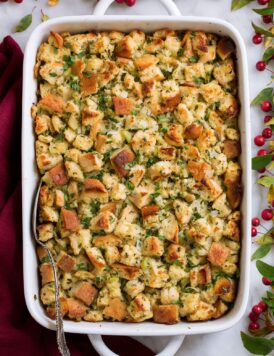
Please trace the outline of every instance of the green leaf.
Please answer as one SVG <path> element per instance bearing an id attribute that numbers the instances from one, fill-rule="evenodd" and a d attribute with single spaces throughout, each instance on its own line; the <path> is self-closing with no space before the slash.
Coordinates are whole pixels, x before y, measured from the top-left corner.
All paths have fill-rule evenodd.
<path id="1" fill-rule="evenodd" d="M 254 0 L 233 0 L 231 6 L 231 10 L 237 10 L 247 5 L 253 1 Z"/>
<path id="2" fill-rule="evenodd" d="M 263 55 L 263 61 L 267 62 L 271 59 L 274 54 L 274 47 L 270 47 L 266 49 Z"/>
<path id="3" fill-rule="evenodd" d="M 32 14 L 33 13 L 29 14 L 23 17 L 16 26 L 14 32 L 22 32 L 24 31 L 31 25 L 32 21 Z"/>
<path id="4" fill-rule="evenodd" d="M 274 348 L 274 344 L 273 340 L 265 339 L 267 338 L 257 337 L 253 337 L 248 335 L 243 332 L 241 332 L 241 337 L 244 347 L 251 353 L 257 355 L 266 355 L 270 353 Z"/>
<path id="5" fill-rule="evenodd" d="M 269 188 L 272 185 L 274 185 L 274 177 L 272 176 L 273 177 L 269 176 L 265 176 L 257 180 L 257 183 L 264 186 L 265 187 Z"/>
<path id="6" fill-rule="evenodd" d="M 262 276 L 270 278 L 272 280 L 274 280 L 274 266 L 272 266 L 262 261 L 258 260 L 256 263 L 257 268 L 260 273 Z"/>
<path id="7" fill-rule="evenodd" d="M 274 34 L 272 32 L 265 30 L 265 29 L 258 26 L 252 22 L 253 29 L 254 29 L 256 33 L 258 33 L 262 34 L 267 37 L 274 37 Z"/>
<path id="8" fill-rule="evenodd" d="M 266 155 L 253 157 L 252 160 L 252 169 L 255 170 L 259 170 L 266 167 L 272 160 L 272 154 L 268 154 Z"/>
<path id="9" fill-rule="evenodd" d="M 262 245 L 274 244 L 274 237 L 273 232 L 274 234 L 274 228 L 271 228 L 266 234 L 259 236 L 256 240 L 257 244 Z"/>
<path id="10" fill-rule="evenodd" d="M 271 249 L 271 245 L 262 245 L 252 254 L 251 261 L 260 259 L 264 257 L 269 253 Z"/>
<path id="11" fill-rule="evenodd" d="M 260 15 L 270 15 L 274 13 L 274 7 L 266 7 L 268 8 L 257 9 L 253 9 L 253 11 Z"/>
<path id="12" fill-rule="evenodd" d="M 270 100 L 272 99 L 273 89 L 274 88 L 265 88 L 255 97 L 251 103 L 251 105 L 257 105 L 261 103 L 262 101 L 266 100 Z"/>

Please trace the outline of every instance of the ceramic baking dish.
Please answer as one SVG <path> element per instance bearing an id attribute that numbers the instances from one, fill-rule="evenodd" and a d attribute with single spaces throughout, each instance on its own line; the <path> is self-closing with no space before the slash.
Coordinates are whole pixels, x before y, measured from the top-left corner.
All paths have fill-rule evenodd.
<path id="1" fill-rule="evenodd" d="M 39 300 L 39 282 L 37 271 L 37 262 L 34 239 L 31 232 L 31 217 L 32 201 L 36 190 L 39 177 L 35 162 L 33 125 L 30 111 L 32 103 L 36 101 L 36 92 L 37 84 L 33 72 L 37 50 L 40 45 L 47 37 L 50 31 L 77 33 L 87 31 L 117 30 L 126 32 L 136 29 L 151 32 L 164 28 L 180 30 L 200 30 L 230 37 L 235 42 L 236 48 L 239 95 L 241 106 L 239 121 L 242 148 L 241 163 L 243 169 L 242 180 L 244 191 L 241 207 L 242 217 L 242 244 L 240 266 L 240 277 L 238 295 L 233 308 L 224 316 L 219 319 L 205 322 L 181 322 L 175 325 L 163 325 L 150 322 L 128 324 L 117 322 L 102 322 L 96 323 L 64 321 L 64 328 L 66 332 L 89 334 L 113 335 L 152 336 L 183 335 L 209 333 L 220 331 L 233 326 L 242 316 L 245 310 L 248 298 L 249 280 L 250 242 L 251 176 L 251 154 L 249 125 L 250 127 L 248 75 L 248 69 L 246 52 L 243 40 L 237 30 L 230 24 L 220 19 L 201 17 L 182 17 L 172 0 L 160 0 L 172 16 L 103 16 L 107 8 L 115 0 L 101 0 L 96 7 L 94 15 L 63 17 L 53 19 L 39 25 L 32 33 L 26 47 L 24 63 L 23 92 L 22 156 L 23 223 L 24 286 L 26 303 L 31 314 L 38 323 L 50 329 L 55 329 L 55 322 L 47 317 Z M 98 336 L 93 341 L 99 340 Z M 182 340 L 182 336 L 177 341 Z"/>

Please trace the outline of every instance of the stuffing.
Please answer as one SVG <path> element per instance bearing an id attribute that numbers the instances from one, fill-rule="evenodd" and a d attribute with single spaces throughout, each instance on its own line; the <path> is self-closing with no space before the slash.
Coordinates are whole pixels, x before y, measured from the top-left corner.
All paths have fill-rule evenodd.
<path id="1" fill-rule="evenodd" d="M 235 45 L 230 38 L 201 31 L 161 29 L 148 34 L 138 29 L 127 33 L 116 31 L 100 31 L 74 34 L 51 32 L 38 49 L 33 77 L 37 80 L 37 98 L 30 110 L 36 137 L 35 148 L 37 166 L 42 182 L 39 197 L 37 236 L 50 250 L 56 265 L 60 289 L 62 317 L 75 321 L 98 322 L 142 322 L 146 320 L 167 325 L 182 322 L 204 321 L 221 317 L 233 306 L 236 296 L 241 244 L 241 216 L 239 209 L 242 200 L 241 137 L 238 127 L 239 102 L 238 97 Z M 39 246 L 37 250 L 40 281 L 40 299 L 48 317 L 55 319 L 55 304 L 54 275 L 47 250 Z"/>

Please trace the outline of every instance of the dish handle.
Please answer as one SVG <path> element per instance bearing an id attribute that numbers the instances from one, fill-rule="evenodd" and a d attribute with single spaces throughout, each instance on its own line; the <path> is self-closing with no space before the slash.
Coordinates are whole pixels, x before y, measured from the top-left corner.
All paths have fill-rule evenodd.
<path id="1" fill-rule="evenodd" d="M 101 16 L 105 14 L 105 13 L 109 7 L 115 0 L 100 0 L 97 4 L 94 9 L 93 15 L 97 16 Z M 174 0 L 160 0 L 169 13 L 171 15 L 175 16 L 179 16 L 181 15 L 180 11 L 177 6 L 173 1 Z"/>
<path id="2" fill-rule="evenodd" d="M 155 356 L 174 356 L 181 346 L 184 340 L 185 336 L 186 335 L 181 335 L 177 336 L 173 336 L 162 351 Z M 94 348 L 100 356 L 119 356 L 110 350 L 104 342 L 101 335 L 91 335 L 91 334 L 87 336 L 89 337 L 90 341 Z"/>

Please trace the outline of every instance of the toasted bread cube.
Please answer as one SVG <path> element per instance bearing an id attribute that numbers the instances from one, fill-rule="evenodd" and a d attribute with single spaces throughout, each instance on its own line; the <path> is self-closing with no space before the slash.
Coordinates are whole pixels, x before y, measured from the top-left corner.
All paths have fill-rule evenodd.
<path id="1" fill-rule="evenodd" d="M 41 300 L 44 305 L 49 305 L 54 303 L 55 301 L 55 290 L 54 283 L 48 283 L 43 286 L 40 291 L 40 296 Z"/>
<path id="2" fill-rule="evenodd" d="M 136 165 L 130 169 L 129 175 L 129 179 L 132 184 L 136 187 L 140 184 L 145 174 L 146 169 L 145 168 L 144 166 L 140 165 Z"/>
<path id="3" fill-rule="evenodd" d="M 52 266 L 50 263 L 44 263 L 40 265 L 40 272 L 42 280 L 42 285 L 44 285 L 51 282 L 54 282 L 54 274 Z"/>
<path id="4" fill-rule="evenodd" d="M 117 97 L 113 97 L 114 108 L 116 116 L 117 115 L 127 115 L 131 114 L 133 107 L 133 105 L 131 99 L 121 97 L 115 96 Z"/>
<path id="5" fill-rule="evenodd" d="M 237 182 L 229 182 L 226 184 L 227 188 L 227 189 L 226 193 L 228 202 L 231 208 L 234 210 L 238 208 L 241 202 L 242 194 L 242 186 L 240 182 L 239 181 Z"/>
<path id="6" fill-rule="evenodd" d="M 157 237 L 153 236 L 150 236 L 146 238 L 143 243 L 143 247 L 142 251 L 143 255 L 148 256 L 152 256 L 159 257 L 163 255 L 164 251 L 164 246 L 162 241 Z"/>
<path id="7" fill-rule="evenodd" d="M 239 226 L 237 222 L 233 220 L 229 220 L 225 226 L 223 231 L 223 235 L 228 237 L 230 239 L 234 241 L 239 242 L 240 240 L 240 230 Z"/>
<path id="8" fill-rule="evenodd" d="M 111 266 L 118 274 L 120 278 L 123 278 L 128 280 L 132 280 L 138 278 L 141 272 L 139 267 L 133 266 L 129 266 L 118 263 L 116 263 Z"/>
<path id="9" fill-rule="evenodd" d="M 51 154 L 47 152 L 43 152 L 41 153 L 37 153 L 37 163 L 38 167 L 40 170 L 42 172 L 46 170 L 49 170 L 57 165 L 62 162 L 63 158 L 62 159 L 62 155 L 58 154 Z M 38 141 L 37 143 L 36 141 L 36 148 L 39 144 Z"/>
<path id="10" fill-rule="evenodd" d="M 75 231 L 79 230 L 80 226 L 79 220 L 77 214 L 74 210 L 68 210 L 64 208 L 62 208 L 61 211 L 61 215 L 63 223 L 64 229 L 67 230 L 71 231 Z"/>
<path id="11" fill-rule="evenodd" d="M 120 253 L 117 247 L 115 246 L 109 246 L 105 247 L 105 258 L 108 265 L 111 265 L 119 261 L 120 259 Z"/>
<path id="12" fill-rule="evenodd" d="M 208 260 L 214 265 L 219 266 L 221 267 L 226 261 L 229 255 L 229 250 L 224 244 L 217 242 L 213 242 L 209 250 L 208 255 Z"/>
<path id="13" fill-rule="evenodd" d="M 127 307 L 125 303 L 120 300 L 120 298 L 114 298 L 110 300 L 109 304 L 103 311 L 104 316 L 111 319 L 121 321 L 125 319 L 128 313 L 127 312 Z"/>
<path id="14" fill-rule="evenodd" d="M 113 234 L 107 234 L 109 235 L 100 236 L 96 237 L 93 241 L 94 246 L 99 247 L 104 247 L 102 248 L 111 247 L 116 247 L 121 245 L 121 239 L 115 235 Z"/>
<path id="15" fill-rule="evenodd" d="M 140 57 L 135 60 L 135 64 L 138 70 L 143 70 L 153 65 L 158 63 L 158 58 L 154 56 L 149 54 L 146 54 L 141 57 Z"/>
<path id="16" fill-rule="evenodd" d="M 210 283 L 212 278 L 211 277 L 211 270 L 208 264 L 203 266 L 197 267 L 192 268 L 190 272 L 190 277 L 191 287 L 196 287 L 199 285 L 205 285 Z"/>
<path id="17" fill-rule="evenodd" d="M 178 221 L 181 226 L 188 224 L 192 216 L 193 210 L 193 208 L 185 202 L 178 199 L 175 199 L 173 205 L 174 208 L 176 217 Z"/>
<path id="18" fill-rule="evenodd" d="M 59 299 L 61 312 L 62 317 L 64 317 L 68 312 L 68 308 L 67 299 L 65 297 L 61 296 L 60 297 Z M 55 306 L 48 306 L 46 310 L 47 314 L 51 319 L 55 319 L 56 317 L 56 310 Z"/>
<path id="19" fill-rule="evenodd" d="M 184 131 L 184 135 L 186 139 L 190 139 L 195 140 L 199 138 L 202 133 L 203 129 L 203 125 L 191 124 L 187 126 Z"/>
<path id="20" fill-rule="evenodd" d="M 176 167 L 172 162 L 168 161 L 159 161 L 151 166 L 149 169 L 149 174 L 152 181 L 156 181 L 164 178 L 169 177 L 176 168 Z"/>
<path id="21" fill-rule="evenodd" d="M 59 255 L 57 260 L 57 264 L 58 268 L 59 268 L 65 272 L 69 272 L 74 268 L 76 261 L 74 257 L 72 257 L 65 252 L 63 251 L 61 251 Z"/>
<path id="22" fill-rule="evenodd" d="M 74 319 L 78 320 L 85 316 L 87 312 L 87 308 L 86 307 L 82 302 L 77 300 L 73 298 L 69 298 L 67 299 L 68 309 L 68 316 L 70 319 Z"/>
<path id="23" fill-rule="evenodd" d="M 88 306 L 90 306 L 93 302 L 97 295 L 97 289 L 88 282 L 82 282 L 76 286 L 73 291 L 73 293 L 74 297 L 78 298 Z"/>
<path id="24" fill-rule="evenodd" d="M 135 159 L 135 154 L 131 151 L 129 147 L 126 146 L 120 150 L 114 152 L 110 158 L 112 166 L 116 170 L 118 174 L 122 177 L 126 176 L 128 174 L 128 170 L 126 167 L 127 164 L 131 162 Z"/>
<path id="25" fill-rule="evenodd" d="M 224 154 L 230 159 L 235 158 L 240 156 L 241 152 L 241 146 L 239 141 L 233 140 L 225 140 L 224 143 Z"/>
<path id="26" fill-rule="evenodd" d="M 58 207 L 63 207 L 65 204 L 65 196 L 63 192 L 64 191 L 58 190 L 56 190 L 55 193 L 55 205 Z"/>
<path id="27" fill-rule="evenodd" d="M 73 146 L 78 149 L 81 150 L 86 151 L 90 150 L 93 144 L 93 142 L 91 138 L 85 135 L 81 134 L 78 134 L 73 142 Z"/>
<path id="28" fill-rule="evenodd" d="M 169 213 L 171 214 L 168 214 L 167 218 L 163 220 L 161 224 L 161 228 L 159 229 L 159 233 L 160 235 L 165 237 L 168 240 L 175 243 L 178 243 L 179 239 L 178 235 L 179 231 L 179 229 L 177 221 L 173 214 Z"/>
<path id="29" fill-rule="evenodd" d="M 120 41 L 116 44 L 115 52 L 116 56 L 124 58 L 130 59 L 132 58 L 135 51 L 136 45 L 132 37 L 131 37 L 127 35 Z"/>
<path id="30" fill-rule="evenodd" d="M 203 321 L 210 320 L 214 315 L 216 311 L 216 308 L 210 304 L 200 301 L 195 312 L 192 313 L 187 316 L 187 320 L 190 321 Z"/>
<path id="31" fill-rule="evenodd" d="M 218 299 L 216 303 L 215 302 L 214 306 L 216 309 L 216 310 L 213 317 L 215 319 L 219 318 L 223 315 L 225 314 L 228 309 L 228 307 L 222 300 Z"/>
<path id="32" fill-rule="evenodd" d="M 40 241 L 45 242 L 49 240 L 54 237 L 54 225 L 50 223 L 45 223 L 47 224 L 42 224 L 38 225 L 37 229 L 38 235 Z"/>
<path id="33" fill-rule="evenodd" d="M 131 245 L 125 244 L 123 247 L 123 249 L 120 256 L 120 262 L 125 265 L 130 266 L 135 266 L 139 267 L 140 266 L 141 258 L 141 253 L 137 247 Z"/>
<path id="34" fill-rule="evenodd" d="M 158 157 L 163 160 L 174 160 L 176 157 L 176 148 L 174 147 L 166 146 L 168 147 L 162 146 L 158 148 Z"/>
<path id="35" fill-rule="evenodd" d="M 131 145 L 133 149 L 136 154 L 138 152 L 144 155 L 148 155 L 153 154 L 154 150 L 155 150 L 156 138 L 154 133 L 150 132 L 144 132 L 140 130 L 136 132 L 131 141 Z"/>
<path id="36" fill-rule="evenodd" d="M 97 268 L 102 268 L 106 266 L 106 263 L 102 254 L 99 248 L 96 247 L 86 248 L 86 253 L 91 263 Z"/>
<path id="37" fill-rule="evenodd" d="M 76 163 L 72 161 L 66 161 L 65 164 L 65 166 L 67 170 L 68 176 L 75 180 L 79 182 L 83 182 L 84 180 L 84 176 L 82 171 L 79 165 Z"/>
<path id="38" fill-rule="evenodd" d="M 239 112 L 239 105 L 238 101 L 234 95 L 228 93 L 221 99 L 220 104 L 218 111 L 220 112 L 220 115 L 227 119 L 236 118 Z"/>
<path id="39" fill-rule="evenodd" d="M 233 41 L 229 38 L 227 37 L 222 37 L 219 41 L 217 45 L 217 53 L 219 56 L 223 61 L 229 57 L 235 50 L 235 45 Z"/>
<path id="40" fill-rule="evenodd" d="M 224 278 L 222 277 L 217 280 L 214 287 L 214 293 L 219 296 L 223 296 L 230 293 L 232 291 L 233 287 L 232 281 L 230 279 Z"/>
<path id="41" fill-rule="evenodd" d="M 91 153 L 87 153 L 79 156 L 79 163 L 82 169 L 85 173 L 87 173 L 95 171 L 100 171 L 103 165 L 103 162 L 101 158 L 99 158 L 97 154 Z"/>
<path id="42" fill-rule="evenodd" d="M 188 162 L 187 167 L 190 172 L 195 180 L 202 181 L 200 180 L 210 178 L 212 177 L 214 172 L 213 171 L 210 165 L 203 161 L 192 161 L 192 160 Z"/>
<path id="43" fill-rule="evenodd" d="M 153 317 L 153 313 L 152 311 L 151 304 L 147 296 L 141 293 L 140 293 L 131 301 L 129 307 L 127 308 L 130 315 L 135 321 L 140 322 Z"/>
<path id="44" fill-rule="evenodd" d="M 91 322 L 98 322 L 103 321 L 103 315 L 101 311 L 97 310 L 91 310 L 86 314 L 88 315 L 85 315 L 83 319 L 86 321 Z"/>
<path id="45" fill-rule="evenodd" d="M 65 103 L 64 99 L 60 96 L 53 94 L 50 93 L 41 99 L 38 104 L 39 106 L 40 107 L 46 110 L 51 113 L 58 113 L 62 114 L 64 111 Z"/>
<path id="46" fill-rule="evenodd" d="M 131 280 L 127 282 L 124 288 L 124 290 L 132 299 L 136 297 L 138 294 L 142 293 L 145 288 L 145 287 L 144 283 L 138 280 Z"/>
<path id="47" fill-rule="evenodd" d="M 188 108 L 186 104 L 182 103 L 180 103 L 177 108 L 174 114 L 177 120 L 185 127 L 191 125 L 194 120 L 193 114 L 192 113 Z"/>
<path id="48" fill-rule="evenodd" d="M 179 300 L 179 292 L 177 287 L 173 286 L 171 287 L 161 289 L 160 300 L 162 302 L 160 303 L 165 305 L 177 303 Z"/>
<path id="49" fill-rule="evenodd" d="M 167 249 L 166 260 L 168 263 L 172 263 L 173 262 L 178 261 L 184 265 L 185 263 L 186 265 L 186 256 L 185 247 L 180 245 L 174 244 L 173 243 L 169 245 Z"/>
<path id="50" fill-rule="evenodd" d="M 200 294 L 198 293 L 182 293 L 180 297 L 181 303 L 182 301 L 182 306 L 180 309 L 180 314 L 183 318 L 184 317 L 187 315 L 194 313 L 198 306 L 200 301 Z"/>
<path id="51" fill-rule="evenodd" d="M 43 221 L 54 222 L 58 222 L 59 216 L 59 214 L 57 210 L 49 206 L 42 206 L 40 209 L 40 217 L 41 217 Z"/>
<path id="52" fill-rule="evenodd" d="M 152 193 L 150 188 L 149 187 L 137 186 L 129 198 L 135 206 L 139 209 L 140 209 L 145 206 L 150 204 L 151 200 L 151 198 L 150 194 Z"/>
<path id="53" fill-rule="evenodd" d="M 95 217 L 90 221 L 90 230 L 93 231 L 103 231 L 107 233 L 110 233 L 114 231 L 117 221 L 117 219 L 115 215 L 112 212 L 108 211 L 104 211 L 102 212 L 101 212 Z"/>
<path id="54" fill-rule="evenodd" d="M 179 322 L 179 306 L 177 305 L 154 305 L 153 310 L 153 318 L 156 323 L 166 324 L 170 325 L 175 324 Z"/>
<path id="55" fill-rule="evenodd" d="M 90 77 L 81 76 L 80 83 L 81 92 L 84 97 L 88 96 L 92 94 L 96 94 L 98 90 L 98 79 L 96 74 L 94 74 Z"/>
<path id="56" fill-rule="evenodd" d="M 231 213 L 231 209 L 228 207 L 226 198 L 226 194 L 224 193 L 223 192 L 214 202 L 212 206 L 214 210 L 215 209 L 219 211 L 219 215 L 222 217 L 226 217 L 227 216 Z"/>
<path id="57" fill-rule="evenodd" d="M 45 115 L 37 115 L 35 118 L 35 132 L 38 136 L 39 135 L 43 133 L 48 130 L 48 128 L 49 116 Z"/>
<path id="58" fill-rule="evenodd" d="M 169 144 L 176 147 L 180 147 L 182 146 L 184 142 L 183 137 L 183 126 L 178 124 L 172 124 L 169 128 L 167 132 L 164 136 L 165 141 Z"/>
<path id="59" fill-rule="evenodd" d="M 38 258 L 41 263 L 48 262 L 49 260 L 48 252 L 47 251 L 44 247 L 40 246 L 37 246 L 36 251 Z"/>

